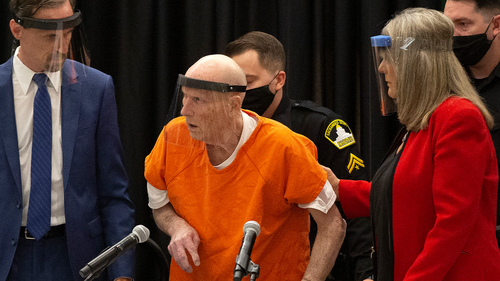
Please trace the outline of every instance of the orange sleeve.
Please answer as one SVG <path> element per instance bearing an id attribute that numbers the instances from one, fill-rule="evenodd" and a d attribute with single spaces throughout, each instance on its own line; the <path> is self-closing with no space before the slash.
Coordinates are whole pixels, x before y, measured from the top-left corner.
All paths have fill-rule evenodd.
<path id="1" fill-rule="evenodd" d="M 319 194 L 325 185 L 327 178 L 326 172 L 321 167 L 317 161 L 317 149 L 313 142 L 301 135 L 293 133 L 291 134 L 295 135 L 291 137 L 290 145 L 285 164 L 287 171 L 288 178 L 285 193 L 285 197 L 290 203 L 305 204 L 311 203 Z"/>
<path id="2" fill-rule="evenodd" d="M 160 134 L 153 149 L 150 154 L 146 157 L 145 162 L 145 170 L 144 175 L 146 180 L 152 185 L 156 188 L 163 190 L 167 189 L 165 181 L 166 151 L 166 145 L 164 135 L 165 127 Z"/>

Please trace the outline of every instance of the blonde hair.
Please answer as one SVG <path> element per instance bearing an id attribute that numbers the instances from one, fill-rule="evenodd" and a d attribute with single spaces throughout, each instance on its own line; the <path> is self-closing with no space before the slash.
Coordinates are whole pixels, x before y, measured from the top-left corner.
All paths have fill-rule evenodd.
<path id="1" fill-rule="evenodd" d="M 391 54 L 396 74 L 398 115 L 400 122 L 406 126 L 409 131 L 416 131 L 426 129 L 432 113 L 444 100 L 452 95 L 464 98 L 470 101 L 479 108 L 489 128 L 493 126 L 494 121 L 482 100 L 473 87 L 465 71 L 455 56 L 452 49 L 452 42 L 454 27 L 452 21 L 439 11 L 423 8 L 409 8 L 396 15 L 383 29 L 382 34 L 391 36 L 392 40 Z"/>

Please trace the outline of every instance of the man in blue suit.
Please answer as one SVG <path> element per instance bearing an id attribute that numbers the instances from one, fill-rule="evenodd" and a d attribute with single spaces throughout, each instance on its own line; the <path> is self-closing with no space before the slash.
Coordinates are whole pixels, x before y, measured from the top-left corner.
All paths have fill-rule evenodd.
<path id="1" fill-rule="evenodd" d="M 127 190 L 128 180 L 122 161 L 122 150 L 119 135 L 113 82 L 110 76 L 72 60 L 65 60 L 72 53 L 69 47 L 75 29 L 81 21 L 79 12 L 74 12 L 75 0 L 10 0 L 10 8 L 16 18 L 10 21 L 10 29 L 20 45 L 12 58 L 0 66 L 0 208 L 2 215 L 0 222 L 0 280 L 82 280 L 78 272 L 107 246 L 114 245 L 130 233 L 134 225 L 134 209 Z M 102 276 L 100 280 L 118 280 L 123 276 L 134 277 L 134 254 L 130 250 L 115 261 Z"/>

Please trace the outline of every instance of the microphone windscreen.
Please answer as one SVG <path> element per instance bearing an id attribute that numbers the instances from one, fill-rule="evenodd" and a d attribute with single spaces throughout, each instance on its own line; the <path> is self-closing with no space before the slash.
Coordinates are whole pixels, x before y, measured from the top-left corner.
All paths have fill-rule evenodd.
<path id="1" fill-rule="evenodd" d="M 255 221 L 249 221 L 244 224 L 243 231 L 245 233 L 248 231 L 246 230 L 251 230 L 255 232 L 257 237 L 259 235 L 261 230 L 260 229 L 260 225 Z"/>
<path id="2" fill-rule="evenodd" d="M 138 238 L 139 240 L 138 244 L 139 243 L 141 243 L 146 242 L 150 235 L 150 233 L 149 229 L 142 225 L 138 225 L 134 227 L 133 232 Z"/>

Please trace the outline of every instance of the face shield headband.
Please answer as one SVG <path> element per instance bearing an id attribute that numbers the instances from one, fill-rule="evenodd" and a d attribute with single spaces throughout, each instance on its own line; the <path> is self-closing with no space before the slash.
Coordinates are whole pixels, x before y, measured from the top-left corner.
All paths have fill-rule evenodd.
<path id="1" fill-rule="evenodd" d="M 31 28 L 39 29 L 44 30 L 62 30 L 76 27 L 80 24 L 82 20 L 81 16 L 81 12 L 77 10 L 72 16 L 66 18 L 60 19 L 41 19 L 25 17 L 18 18 L 20 17 L 15 16 L 15 21 L 26 29 Z"/>
<path id="2" fill-rule="evenodd" d="M 177 81 L 177 85 L 191 88 L 207 90 L 225 93 L 230 92 L 246 92 L 246 86 L 236 85 L 231 85 L 224 83 L 215 82 L 196 79 L 187 77 L 181 74 L 180 73 Z"/>
<path id="3" fill-rule="evenodd" d="M 235 118 L 236 111 L 231 102 L 232 92 L 240 93 L 246 91 L 246 85 L 231 85 L 224 83 L 195 79 L 180 74 L 177 79 L 176 92 L 170 108 L 169 115 L 175 113 L 175 116 L 168 116 L 172 119 L 176 117 L 181 113 L 185 118 L 186 124 L 192 138 L 203 142 L 208 145 L 220 146 L 238 134 L 236 130 L 236 122 L 232 122 Z M 170 132 L 170 140 L 176 140 L 175 132 Z M 235 114 L 231 114 L 233 110 Z"/>
<path id="4" fill-rule="evenodd" d="M 386 35 L 382 35 L 371 37 L 372 51 L 375 69 L 379 91 L 379 97 L 382 115 L 386 116 L 397 111 L 397 96 L 399 85 L 397 85 L 399 67 L 406 67 L 406 63 L 402 66 L 402 60 L 408 59 L 408 60 L 418 58 L 421 52 L 433 53 L 438 54 L 452 51 L 452 40 L 448 40 L 443 38 L 426 38 L 424 33 L 423 37 L 415 38 L 410 36 L 396 37 L 391 37 Z"/>
<path id="5" fill-rule="evenodd" d="M 224 83 L 215 82 L 196 79 L 187 77 L 181 74 L 179 74 L 177 81 L 176 91 L 173 99 L 171 103 L 167 117 L 166 123 L 170 122 L 173 118 L 180 116 L 180 111 L 182 107 L 181 100 L 182 102 L 182 93 L 181 88 L 182 86 L 190 88 L 207 90 L 225 93 L 232 92 L 246 92 L 246 86 L 240 85 L 231 85 Z"/>

